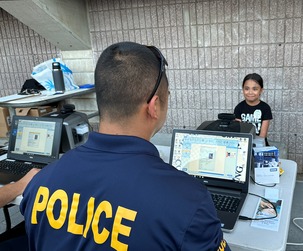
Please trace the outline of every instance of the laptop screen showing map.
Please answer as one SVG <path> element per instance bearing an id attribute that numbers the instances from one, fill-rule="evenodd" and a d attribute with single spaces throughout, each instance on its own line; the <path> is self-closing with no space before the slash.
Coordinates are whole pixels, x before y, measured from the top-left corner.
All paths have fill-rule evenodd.
<path id="1" fill-rule="evenodd" d="M 193 176 L 198 177 L 218 179 L 225 181 L 230 181 L 240 183 L 245 183 L 247 179 L 248 166 L 250 161 L 249 157 L 250 157 L 249 151 L 251 151 L 251 142 L 249 134 L 245 134 L 230 132 L 222 132 L 198 130 L 175 130 L 173 134 L 173 140 L 170 158 L 170 163 L 178 169 L 184 171 Z"/>

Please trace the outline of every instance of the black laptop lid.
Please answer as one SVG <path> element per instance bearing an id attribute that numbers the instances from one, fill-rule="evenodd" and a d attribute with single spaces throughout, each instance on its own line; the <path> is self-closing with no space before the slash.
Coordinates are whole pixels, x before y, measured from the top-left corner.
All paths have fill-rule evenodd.
<path id="1" fill-rule="evenodd" d="M 252 145 L 253 136 L 248 133 L 231 132 L 221 131 L 193 130 L 174 129 L 173 131 L 170 158 L 170 164 L 179 170 L 184 171 L 191 175 L 201 179 L 208 187 L 213 186 L 219 188 L 235 189 L 247 193 L 248 191 L 249 177 L 249 173 L 251 165 Z"/>
<path id="2" fill-rule="evenodd" d="M 7 157 L 9 159 L 47 164 L 50 163 L 59 158 L 59 153 L 61 140 L 62 120 L 61 118 L 39 117 L 22 116 L 18 116 L 14 115 L 12 121 L 9 143 Z"/>

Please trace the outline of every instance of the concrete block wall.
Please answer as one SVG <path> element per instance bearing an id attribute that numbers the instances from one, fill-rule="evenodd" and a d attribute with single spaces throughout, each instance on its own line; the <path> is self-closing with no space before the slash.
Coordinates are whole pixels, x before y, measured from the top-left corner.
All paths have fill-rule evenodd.
<path id="1" fill-rule="evenodd" d="M 63 57 L 73 71 L 77 83 L 92 81 L 93 69 L 99 54 L 110 44 L 120 41 L 133 41 L 145 44 L 152 44 L 160 48 L 169 63 L 167 73 L 169 77 L 171 94 L 167 121 L 161 132 L 170 132 L 174 128 L 195 128 L 205 120 L 215 120 L 220 112 L 232 112 L 235 105 L 242 100 L 241 85 L 242 80 L 247 73 L 258 72 L 264 78 L 265 90 L 262 99 L 272 107 L 274 119 L 269 130 L 269 140 L 282 144 L 287 148 L 288 158 L 298 162 L 298 172 L 303 173 L 303 128 L 302 124 L 303 112 L 303 48 L 302 44 L 303 36 L 303 1 L 298 0 L 133 0 L 87 0 L 89 27 L 92 46 L 92 51 L 68 52 L 60 51 L 33 31 L 0 9 L 0 94 L 3 96 L 14 92 L 21 87 L 24 79 L 28 78 L 34 65 L 58 54 Z M 78 100 L 76 102 L 79 109 L 94 110 L 93 95 Z M 23 67 L 16 71 L 8 67 L 8 61 L 12 62 Z"/>
<path id="2" fill-rule="evenodd" d="M 75 82 L 79 85 L 89 83 L 94 83 L 93 78 L 94 64 L 91 50 L 79 51 L 61 51 L 45 39 L 11 15 L 2 9 L 0 7 L 0 92 L 0 96 L 4 96 L 18 93 L 26 79 L 30 79 L 33 67 L 45 61 L 55 57 L 60 57 L 70 68 L 73 72 Z M 92 94 L 69 100 L 65 102 L 75 104 L 77 110 L 90 114 L 96 111 L 95 96 Z M 95 117 L 89 120 L 96 131 L 98 127 L 98 117 Z"/>
<path id="3" fill-rule="evenodd" d="M 94 84 L 94 68 L 95 68 L 93 60 L 92 51 L 90 50 L 79 50 L 77 51 L 61 51 L 62 59 L 67 66 L 72 70 L 75 83 L 80 86 L 84 84 Z M 95 94 L 88 94 L 88 95 L 77 97 L 70 99 L 66 100 L 67 103 L 71 103 L 75 105 L 76 110 L 82 112 L 87 113 L 88 115 L 92 114 L 97 111 L 96 99 Z M 95 116 L 90 119 L 90 123 L 94 130 L 98 129 L 99 116 Z"/>
<path id="4" fill-rule="evenodd" d="M 299 0 L 183 0 L 123 0 L 108 1 L 104 0 L 88 0 L 88 13 L 93 53 L 95 60 L 102 50 L 112 43 L 122 41 L 133 41 L 145 44 L 152 44 L 160 48 L 167 59 L 169 65 L 167 71 L 171 91 L 168 116 L 166 123 L 161 132 L 170 132 L 174 128 L 196 128 L 204 121 L 217 119 L 217 114 L 224 112 L 233 112 L 234 107 L 242 100 L 241 83 L 246 74 L 256 72 L 264 78 L 265 90 L 262 99 L 271 106 L 274 118 L 269 129 L 269 140 L 282 144 L 288 150 L 288 158 L 294 160 L 298 163 L 298 171 L 303 173 L 303 105 L 303 48 L 302 44 L 303 36 L 302 30 L 303 18 L 303 1 Z"/>
<path id="5" fill-rule="evenodd" d="M 18 93 L 26 79 L 31 78 L 31 73 L 34 66 L 49 59 L 60 55 L 60 51 L 53 45 L 31 29 L 0 8 L 0 96 L 4 96 Z"/>

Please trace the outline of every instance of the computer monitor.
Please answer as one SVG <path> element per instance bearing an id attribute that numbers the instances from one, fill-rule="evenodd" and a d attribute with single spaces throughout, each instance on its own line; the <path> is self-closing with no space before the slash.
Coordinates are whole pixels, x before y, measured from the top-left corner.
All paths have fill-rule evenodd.
<path id="1" fill-rule="evenodd" d="M 179 170 L 184 171 L 191 175 L 202 179 L 206 183 L 217 185 L 216 182 L 223 182 L 235 187 L 248 181 L 249 181 L 249 171 L 251 167 L 252 141 L 253 136 L 251 134 L 234 132 L 197 130 L 190 130 L 176 129 L 173 131 L 172 144 L 170 158 L 170 163 Z"/>
<path id="2" fill-rule="evenodd" d="M 49 163 L 54 160 L 58 159 L 61 139 L 62 122 L 62 118 L 35 117 L 27 116 L 17 116 L 13 116 L 9 141 L 8 158 L 21 160 L 28 161 L 32 161 L 34 160 L 40 163 Z"/>

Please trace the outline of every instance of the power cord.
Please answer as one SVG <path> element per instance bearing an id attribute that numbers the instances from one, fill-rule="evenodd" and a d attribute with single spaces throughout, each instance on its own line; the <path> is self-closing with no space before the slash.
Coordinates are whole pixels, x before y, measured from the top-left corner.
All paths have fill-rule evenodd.
<path id="1" fill-rule="evenodd" d="M 250 176 L 250 178 L 254 184 L 261 186 L 268 187 L 275 187 L 276 185 L 276 183 L 268 185 L 258 183 L 254 180 L 252 176 Z"/>
<path id="2" fill-rule="evenodd" d="M 297 220 L 303 220 L 303 218 L 293 218 L 293 220 L 292 220 L 294 225 L 297 227 L 302 231 L 303 231 L 303 227 L 299 226 L 298 222 L 297 224 L 296 221 Z M 295 243 L 287 242 L 286 245 L 302 246 L 303 246 L 303 243 Z"/>
<path id="3" fill-rule="evenodd" d="M 249 194 L 260 198 L 268 203 L 272 206 L 272 209 L 274 209 L 275 215 L 270 217 L 253 218 L 245 216 L 240 215 L 239 218 L 239 220 L 259 220 L 272 219 L 277 217 L 278 215 L 275 205 L 270 201 L 262 196 L 256 194 L 250 193 Z"/>

